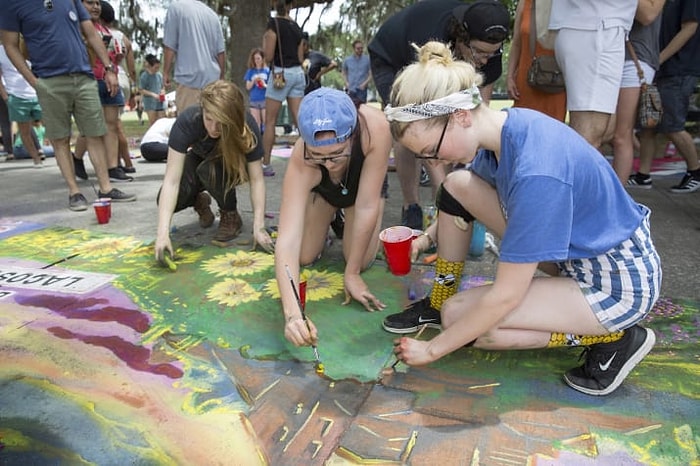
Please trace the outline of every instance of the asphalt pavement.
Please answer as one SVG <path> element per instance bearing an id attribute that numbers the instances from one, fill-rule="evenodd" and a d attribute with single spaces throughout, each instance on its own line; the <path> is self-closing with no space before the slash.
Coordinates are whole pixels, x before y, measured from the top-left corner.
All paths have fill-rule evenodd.
<path id="1" fill-rule="evenodd" d="M 54 159 L 47 159 L 44 169 L 33 169 L 31 160 L 19 160 L 0 163 L 0 220 L 13 219 L 49 225 L 55 225 L 135 236 L 143 240 L 155 239 L 157 220 L 156 196 L 165 170 L 165 164 L 149 163 L 140 158 L 133 159 L 136 170 L 134 182 L 113 184 L 118 188 L 138 196 L 137 202 L 112 205 L 113 217 L 107 225 L 98 225 L 94 211 L 75 212 L 68 210 L 68 192 Z M 689 194 L 673 194 L 668 189 L 678 182 L 681 175 L 654 176 L 654 187 L 648 190 L 638 189 L 628 191 L 636 200 L 652 209 L 652 235 L 661 256 L 664 274 L 662 295 L 666 297 L 700 299 L 700 192 Z M 172 241 L 197 241 L 208 242 L 215 231 L 215 227 L 205 230 L 198 228 L 196 214 L 191 208 L 174 215 Z M 266 178 L 268 225 L 276 225 L 281 199 L 281 186 L 287 162 L 286 158 L 274 157 L 272 163 L 277 175 Z M 396 172 L 389 172 L 390 195 L 386 205 L 383 223 L 387 226 L 399 224 L 402 200 Z M 247 185 L 238 189 L 239 207 L 244 223 L 244 232 L 240 241 L 250 237 L 249 230 L 252 224 L 252 211 Z M 487 252 L 480 261 L 468 262 L 466 272 L 477 275 L 493 275 L 495 270 L 495 256 Z M 96 179 L 89 162 L 87 166 L 90 179 L 78 183 L 89 202 L 95 198 Z M 432 188 L 422 186 L 420 193 L 422 203 L 431 204 Z"/>

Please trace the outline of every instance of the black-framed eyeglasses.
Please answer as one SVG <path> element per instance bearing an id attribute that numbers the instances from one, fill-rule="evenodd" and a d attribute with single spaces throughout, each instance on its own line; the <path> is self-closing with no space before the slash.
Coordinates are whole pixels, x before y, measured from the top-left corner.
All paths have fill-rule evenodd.
<path id="1" fill-rule="evenodd" d="M 351 156 L 351 152 L 336 154 L 328 156 L 320 157 L 314 157 L 309 155 L 305 141 L 303 145 L 304 151 L 303 157 L 306 162 L 318 165 L 323 165 L 328 162 L 334 164 L 339 162 L 350 157 Z"/>
<path id="2" fill-rule="evenodd" d="M 439 153 L 450 119 L 451 115 L 449 115 L 447 119 L 443 128 L 435 150 L 432 154 L 415 154 L 415 159 L 432 160 L 439 159 Z"/>
<path id="3" fill-rule="evenodd" d="M 489 52 L 477 49 L 471 45 L 471 43 L 466 44 L 469 48 L 473 57 L 475 60 L 480 59 L 484 59 L 488 60 L 494 57 L 502 55 L 504 49 L 501 47 L 497 50 L 493 52 Z"/>

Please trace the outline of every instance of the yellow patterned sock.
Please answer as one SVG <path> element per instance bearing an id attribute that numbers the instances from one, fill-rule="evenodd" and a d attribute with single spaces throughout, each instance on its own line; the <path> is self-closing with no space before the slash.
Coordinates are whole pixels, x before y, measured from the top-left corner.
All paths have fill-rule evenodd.
<path id="1" fill-rule="evenodd" d="M 464 262 L 450 262 L 438 256 L 436 263 L 435 277 L 430 297 L 430 304 L 435 310 L 440 310 L 443 303 L 449 298 L 455 294 L 458 289 L 461 279 L 462 271 L 464 267 Z"/>
<path id="2" fill-rule="evenodd" d="M 624 334 L 624 330 L 622 331 L 616 332 L 604 335 L 596 336 L 579 335 L 560 333 L 552 333 L 547 347 L 549 348 L 569 346 L 588 346 L 603 343 L 609 343 L 620 340 Z"/>

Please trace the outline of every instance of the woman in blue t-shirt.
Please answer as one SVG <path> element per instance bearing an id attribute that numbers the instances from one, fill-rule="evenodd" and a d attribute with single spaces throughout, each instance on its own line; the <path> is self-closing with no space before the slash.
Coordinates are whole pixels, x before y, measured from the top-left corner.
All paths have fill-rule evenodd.
<path id="1" fill-rule="evenodd" d="M 162 74 L 160 71 L 160 61 L 154 54 L 148 54 L 145 58 L 145 67 L 140 76 L 139 83 L 140 92 L 142 96 L 143 109 L 145 110 L 149 121 L 149 127 L 160 118 L 165 117 L 165 91 Z M 179 109 L 180 112 L 185 109 Z"/>
<path id="2" fill-rule="evenodd" d="M 260 129 L 261 133 L 264 131 L 265 113 L 265 99 L 267 84 L 270 72 L 269 68 L 265 66 L 262 49 L 258 48 L 253 48 L 250 53 L 248 61 L 248 69 L 244 77 L 246 88 L 249 93 L 249 109 Z"/>
<path id="3" fill-rule="evenodd" d="M 470 64 L 453 60 L 448 46 L 432 41 L 420 48 L 419 62 L 406 67 L 393 83 L 390 104 L 385 110 L 394 138 L 430 163 L 471 163 L 470 169 L 450 173 L 440 188 L 435 200 L 439 210 L 437 236 L 438 252 L 434 282 L 430 296 L 385 319 L 383 327 L 393 333 L 411 333 L 426 324 L 444 330 L 430 342 L 404 338 L 395 341 L 395 353 L 399 359 L 413 365 L 426 364 L 468 344 L 487 349 L 524 349 L 582 345 L 589 346 L 584 365 L 568 371 L 563 378 L 572 388 L 591 395 L 606 395 L 616 389 L 635 365 L 651 350 L 655 341 L 654 332 L 638 325 L 657 300 L 661 281 L 660 261 L 649 234 L 649 209 L 636 203 L 625 191 L 606 159 L 571 128 L 541 113 L 526 109 L 493 110 L 482 104 L 479 86 L 481 78 Z M 472 228 L 476 218 L 501 239 L 499 262 L 493 284 L 458 292 Z M 535 276 L 538 268 L 551 276 Z"/>

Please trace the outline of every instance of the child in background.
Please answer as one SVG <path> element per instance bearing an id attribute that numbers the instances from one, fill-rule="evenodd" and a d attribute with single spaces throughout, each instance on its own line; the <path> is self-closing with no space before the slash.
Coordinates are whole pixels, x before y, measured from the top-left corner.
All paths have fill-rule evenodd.
<path id="1" fill-rule="evenodd" d="M 143 107 L 148 117 L 149 123 L 149 127 L 157 120 L 165 116 L 165 92 L 162 73 L 160 71 L 160 61 L 154 54 L 149 54 L 145 56 L 146 65 L 140 76 L 139 84 Z"/>
<path id="2" fill-rule="evenodd" d="M 248 63 L 248 69 L 244 77 L 246 88 L 249 93 L 249 109 L 251 113 L 258 125 L 261 133 L 264 131 L 265 111 L 265 97 L 268 77 L 269 79 L 270 70 L 265 64 L 263 56 L 263 51 L 259 48 L 253 48 L 250 53 Z"/>

